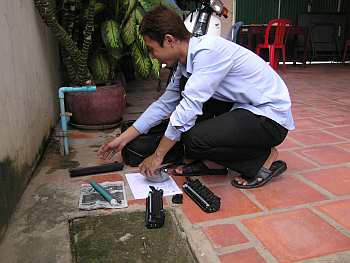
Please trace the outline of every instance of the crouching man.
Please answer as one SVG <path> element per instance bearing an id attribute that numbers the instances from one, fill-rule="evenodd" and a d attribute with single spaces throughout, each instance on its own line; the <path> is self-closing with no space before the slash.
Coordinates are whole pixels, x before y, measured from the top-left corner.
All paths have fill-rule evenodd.
<path id="1" fill-rule="evenodd" d="M 100 148 L 98 154 L 103 158 L 109 155 L 111 151 L 118 152 L 128 143 L 170 117 L 168 125 L 160 142 L 153 154 L 145 159 L 139 166 L 141 173 L 146 176 L 152 176 L 155 170 L 160 167 L 167 152 L 178 142 L 183 143 L 185 158 L 193 161 L 181 167 L 176 168 L 174 172 L 182 176 L 227 174 L 227 168 L 237 172 L 241 175 L 232 180 L 232 185 L 241 188 L 251 188 L 263 185 L 286 170 L 286 163 L 277 159 L 276 146 L 283 142 L 289 130 L 295 129 L 291 111 L 291 101 L 286 85 L 276 72 L 261 58 L 249 50 L 234 43 L 219 37 L 207 35 L 199 37 L 192 37 L 177 14 L 165 7 L 159 6 L 145 14 L 140 27 L 140 31 L 152 56 L 168 66 L 178 66 L 163 95 L 148 108 L 129 129 L 113 140 Z M 183 88 L 180 83 L 183 76 L 189 78 Z"/>

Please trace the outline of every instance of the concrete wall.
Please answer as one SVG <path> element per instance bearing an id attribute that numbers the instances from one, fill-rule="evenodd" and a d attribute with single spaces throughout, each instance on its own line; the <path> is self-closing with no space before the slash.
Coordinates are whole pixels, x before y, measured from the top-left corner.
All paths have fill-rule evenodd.
<path id="1" fill-rule="evenodd" d="M 57 89 L 59 81 L 59 64 L 57 46 L 50 33 L 37 14 L 32 0 L 0 0 L 0 30 L 1 34 L 0 41 L 0 114 L 0 240 L 4 233 L 10 217 L 31 176 L 36 162 L 40 156 L 51 129 L 57 121 Z"/>

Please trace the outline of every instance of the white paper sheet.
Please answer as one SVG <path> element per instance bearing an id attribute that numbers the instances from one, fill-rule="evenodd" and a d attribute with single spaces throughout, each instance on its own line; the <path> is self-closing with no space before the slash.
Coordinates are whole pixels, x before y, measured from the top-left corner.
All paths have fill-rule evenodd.
<path id="1" fill-rule="evenodd" d="M 173 179 L 173 178 L 170 177 L 170 179 L 164 182 L 160 183 L 154 183 L 147 180 L 142 174 L 138 173 L 130 173 L 132 174 L 127 174 L 125 175 L 132 192 L 135 199 L 146 199 L 150 190 L 150 186 L 154 186 L 157 189 L 162 189 L 163 191 L 163 196 L 168 196 L 177 194 L 181 194 L 182 192 Z"/>

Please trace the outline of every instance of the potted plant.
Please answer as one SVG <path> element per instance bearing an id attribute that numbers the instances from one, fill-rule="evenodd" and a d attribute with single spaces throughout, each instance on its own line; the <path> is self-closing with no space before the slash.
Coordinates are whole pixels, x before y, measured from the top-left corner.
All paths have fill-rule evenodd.
<path id="1" fill-rule="evenodd" d="M 160 62 L 150 57 L 142 37 L 139 32 L 139 25 L 145 12 L 149 10 L 154 6 L 161 3 L 174 7 L 172 1 L 148 0 L 34 0 L 35 6 L 43 20 L 53 33 L 59 42 L 60 51 L 63 68 L 64 84 L 71 86 L 81 86 L 90 80 L 98 86 L 96 93 L 72 93 L 67 96 L 66 102 L 69 110 L 73 113 L 72 122 L 82 127 L 89 126 L 99 126 L 108 127 L 119 122 L 122 116 L 125 104 L 125 93 L 122 82 L 124 85 L 122 69 L 130 57 L 132 64 L 127 73 L 133 70 L 133 64 L 141 77 L 147 78 L 152 75 L 159 79 Z"/>

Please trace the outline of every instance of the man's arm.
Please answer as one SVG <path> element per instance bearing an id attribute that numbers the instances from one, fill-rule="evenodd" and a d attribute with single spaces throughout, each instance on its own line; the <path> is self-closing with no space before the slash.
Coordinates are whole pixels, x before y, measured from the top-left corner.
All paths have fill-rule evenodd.
<path id="1" fill-rule="evenodd" d="M 165 133 L 165 136 L 172 140 L 179 141 L 182 134 L 194 126 L 197 116 L 202 115 L 202 111 L 203 103 L 210 99 L 217 90 L 220 84 L 232 67 L 234 62 L 232 57 L 221 54 L 217 51 L 213 50 L 203 49 L 196 53 L 196 55 L 193 60 L 193 71 L 191 76 L 187 82 L 185 89 L 182 93 L 182 98 L 171 115 L 169 125 Z"/>
<path id="2" fill-rule="evenodd" d="M 137 120 L 133 125 L 137 129 L 140 134 L 146 134 L 149 130 L 151 128 L 159 124 L 163 120 L 169 118 L 171 114 L 174 110 L 180 99 L 179 86 L 179 81 L 181 77 L 181 72 L 179 66 L 162 96 L 156 101 L 151 104 L 146 110 Z"/>
<path id="3" fill-rule="evenodd" d="M 108 143 L 102 145 L 99 149 L 97 154 L 102 160 L 111 159 L 116 153 L 121 151 L 127 143 L 139 136 L 139 132 L 132 126 L 131 126 L 118 137 L 117 137 Z"/>

